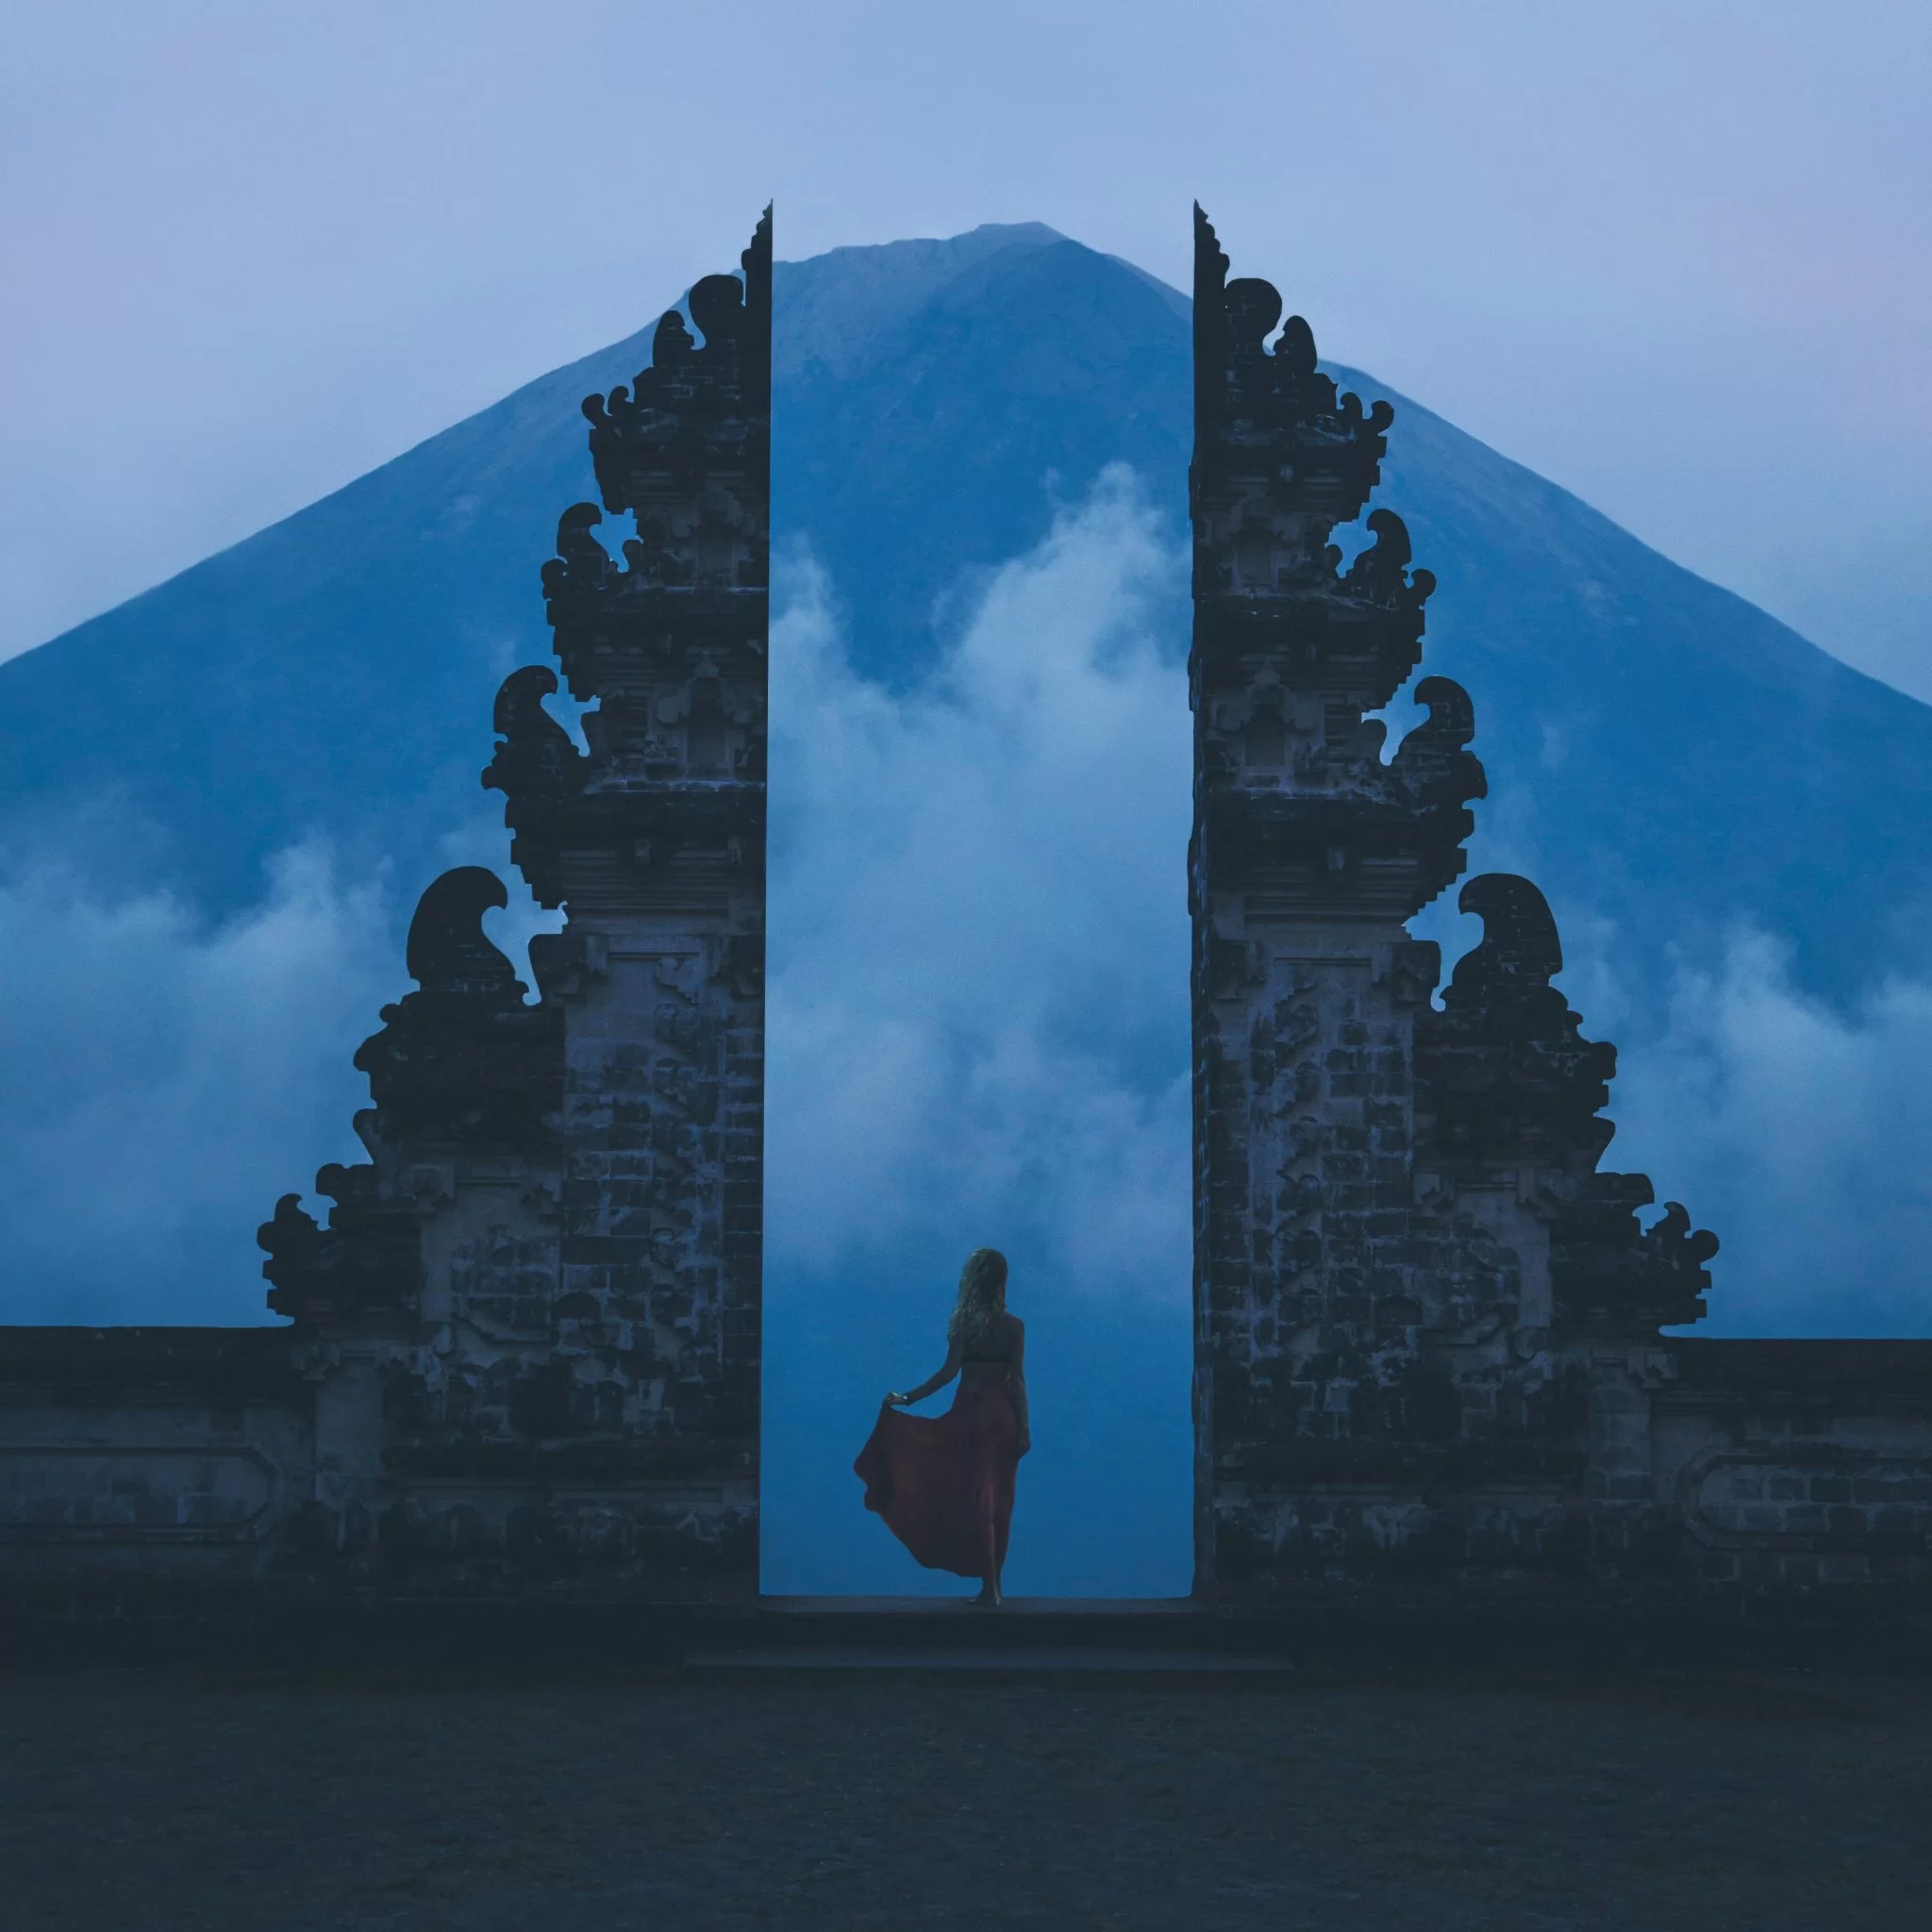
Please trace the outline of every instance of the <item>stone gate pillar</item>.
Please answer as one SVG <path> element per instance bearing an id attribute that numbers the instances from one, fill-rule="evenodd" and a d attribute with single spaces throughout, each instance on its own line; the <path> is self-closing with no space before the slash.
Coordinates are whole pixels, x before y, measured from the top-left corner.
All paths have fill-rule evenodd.
<path id="1" fill-rule="evenodd" d="M 566 909 L 564 931 L 532 941 L 535 1004 L 481 924 L 508 896 L 493 873 L 461 867 L 428 887 L 410 930 L 408 966 L 418 983 L 357 1053 L 375 1104 L 356 1118 L 370 1161 L 321 1171 L 317 1190 L 335 1203 L 325 1230 L 286 1195 L 261 1231 L 273 1308 L 294 1319 L 295 1358 L 316 1386 L 313 1491 L 292 1521 L 293 1561 L 326 1580 L 378 1575 L 404 1587 L 492 1593 L 537 1586 L 659 1602 L 742 1597 L 758 1591 L 772 247 L 769 208 L 736 275 L 707 275 L 690 292 L 691 321 L 667 313 L 636 383 L 584 403 L 602 502 L 567 508 L 542 578 L 557 658 L 581 713 L 587 752 L 544 707 L 559 681 L 546 665 L 513 671 L 495 699 L 496 748 L 482 783 L 503 793 L 513 858 L 542 906 Z M 635 517 L 618 563 L 593 534 L 607 513 Z"/>
<path id="2" fill-rule="evenodd" d="M 582 703 L 588 756 L 579 755 L 541 708 L 557 679 L 538 666 L 513 673 L 497 701 L 504 743 L 485 781 L 506 791 L 513 857 L 541 905 L 567 908 L 566 930 L 532 942 L 542 998 L 562 1012 L 563 1058 L 558 1349 L 575 1356 L 628 1459 L 664 1484 L 663 1527 L 710 1553 L 708 1570 L 756 1591 L 761 1288 L 772 239 L 769 209 L 743 257 L 743 276 L 707 275 L 690 292 L 691 328 L 675 309 L 658 324 L 649 370 L 585 408 L 602 503 L 567 509 L 544 584 L 556 648 L 571 695 Z M 618 565 L 593 533 L 606 512 L 635 516 Z"/>
<path id="3" fill-rule="evenodd" d="M 1420 686 L 1432 716 L 1385 765 L 1383 725 L 1363 714 L 1387 704 L 1418 662 L 1429 574 L 1410 571 L 1406 529 L 1387 509 L 1370 517 L 1374 541 L 1343 572 L 1330 532 L 1358 516 L 1377 478 L 1391 407 L 1364 408 L 1320 371 L 1308 325 L 1291 316 L 1271 348 L 1282 301 L 1265 281 L 1229 280 L 1213 230 L 1197 208 L 1195 297 L 1196 438 L 1191 481 L 1196 612 L 1190 683 L 1195 732 L 1195 820 L 1190 858 L 1194 1047 L 1197 1587 L 1227 1589 L 1270 1569 L 1284 1546 L 1323 1536 L 1296 1497 L 1312 1473 L 1344 1456 L 1391 1345 L 1411 1338 L 1419 1321 L 1407 1280 L 1413 1134 L 1412 1032 L 1438 976 L 1437 948 L 1409 939 L 1404 923 L 1463 869 L 1469 798 L 1483 791 L 1468 697 L 1441 677 Z"/>
<path id="4" fill-rule="evenodd" d="M 1413 686 L 1428 715 L 1389 757 L 1379 710 L 1417 667 L 1431 575 L 1410 565 L 1406 527 L 1384 507 L 1367 515 L 1368 543 L 1345 565 L 1331 533 L 1359 516 L 1376 482 L 1392 409 L 1342 393 L 1320 370 L 1307 324 L 1291 316 L 1267 282 L 1237 279 L 1196 209 L 1196 437 L 1193 465 L 1195 820 L 1191 854 L 1196 1177 L 1196 1589 L 1226 1600 L 1358 1592 L 1364 1585 L 1551 1591 L 1585 1574 L 1634 1579 L 1667 1557 L 1674 1529 L 1649 1470 L 1648 1405 L 1674 1360 L 1659 1328 L 1698 1319 L 1715 1241 L 1674 1205 L 1647 1230 L 1648 1178 L 1597 1170 L 1615 1129 L 1603 1116 L 1616 1050 L 1587 1039 L 1553 979 L 1563 964 L 1554 919 L 1531 881 L 1499 874 L 1470 880 L 1457 902 L 1485 924 L 1436 1007 L 1438 948 L 1409 937 L 1405 923 L 1460 874 L 1483 780 L 1469 695 L 1440 675 Z"/>

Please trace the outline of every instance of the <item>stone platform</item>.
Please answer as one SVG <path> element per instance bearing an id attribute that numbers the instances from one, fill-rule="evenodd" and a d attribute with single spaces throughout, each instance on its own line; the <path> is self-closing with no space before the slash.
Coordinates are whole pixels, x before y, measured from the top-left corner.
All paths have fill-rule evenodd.
<path id="1" fill-rule="evenodd" d="M 990 1611 L 963 1597 L 766 1597 L 743 1604 L 644 1605 L 608 1596 L 558 1593 L 508 1599 L 392 1592 L 346 1599 L 283 1592 L 166 1591 L 150 1587 L 107 1594 L 9 1593 L 0 1600 L 0 1654 L 17 1663 L 115 1660 L 343 1668 L 493 1667 L 519 1674 L 678 1670 L 809 1671 L 874 1670 L 1221 1674 L 1292 1669 L 1457 1672 L 1524 1666 L 1563 1670 L 1837 1667 L 1923 1674 L 1932 1662 L 1932 1631 L 1922 1619 L 1864 1613 L 1746 1619 L 1667 1604 L 1608 1606 L 1581 1594 L 1531 1607 L 1444 1591 L 1351 1604 L 1287 1602 L 1257 1612 L 1175 1599 L 1013 1599 Z"/>

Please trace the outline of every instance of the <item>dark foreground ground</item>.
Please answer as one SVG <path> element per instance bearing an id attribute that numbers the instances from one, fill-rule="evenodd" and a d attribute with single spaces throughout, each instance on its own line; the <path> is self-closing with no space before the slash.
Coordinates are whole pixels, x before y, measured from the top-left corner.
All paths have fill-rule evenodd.
<path id="1" fill-rule="evenodd" d="M 1468 1927 L 1909 1932 L 1932 1922 L 1932 1682 L 1819 1675 L 1330 1675 L 1134 1680 L 861 1673 L 220 1674 L 181 1667 L 172 1672 L 70 1671 L 0 1676 L 0 1925 L 10 1931 L 437 1927 L 473 1932 L 736 1927 L 1347 1928 L 1434 1932 Z"/>

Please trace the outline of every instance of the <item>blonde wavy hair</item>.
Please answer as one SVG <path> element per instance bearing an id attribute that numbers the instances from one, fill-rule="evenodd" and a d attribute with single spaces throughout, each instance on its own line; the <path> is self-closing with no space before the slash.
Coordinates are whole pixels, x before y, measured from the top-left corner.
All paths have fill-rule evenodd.
<path id="1" fill-rule="evenodd" d="M 984 1247 L 974 1250 L 962 1268 L 956 1305 L 948 1323 L 948 1339 L 968 1346 L 991 1341 L 999 1309 L 996 1298 L 1008 1280 L 1008 1263 L 999 1250 Z"/>

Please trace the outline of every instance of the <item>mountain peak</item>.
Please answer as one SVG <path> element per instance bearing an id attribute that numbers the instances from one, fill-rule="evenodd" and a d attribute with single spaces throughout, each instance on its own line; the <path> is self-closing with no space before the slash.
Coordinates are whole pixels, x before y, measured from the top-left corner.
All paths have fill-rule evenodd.
<path id="1" fill-rule="evenodd" d="M 800 373 L 808 360 L 820 360 L 834 376 L 847 378 L 862 368 L 874 344 L 892 334 L 958 277 L 1002 252 L 1034 250 L 1066 242 L 1068 239 L 1043 223 L 986 224 L 949 238 L 920 238 L 838 248 L 802 261 L 782 263 L 774 296 L 774 380 Z"/>

